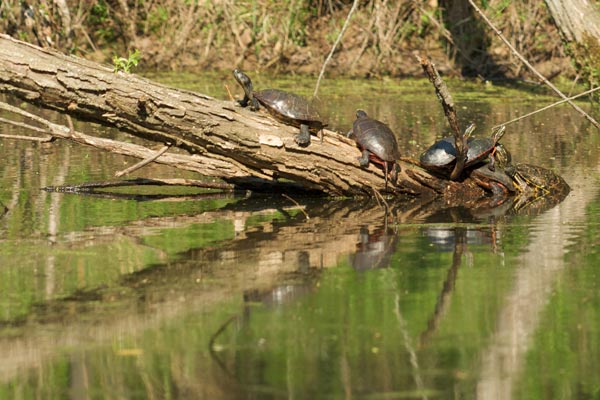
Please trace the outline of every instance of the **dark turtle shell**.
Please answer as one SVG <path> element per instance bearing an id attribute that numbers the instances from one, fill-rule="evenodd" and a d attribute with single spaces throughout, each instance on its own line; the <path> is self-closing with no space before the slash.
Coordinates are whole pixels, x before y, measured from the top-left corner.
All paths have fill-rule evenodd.
<path id="1" fill-rule="evenodd" d="M 470 173 L 471 177 L 483 179 L 500 184 L 505 188 L 507 192 L 514 193 L 516 189 L 515 185 L 512 178 L 506 173 L 504 169 L 500 168 L 496 168 L 493 170 L 490 169 L 487 164 L 486 164 L 474 169 Z"/>
<path id="2" fill-rule="evenodd" d="M 420 162 L 423 167 L 427 169 L 443 169 L 450 168 L 454 163 L 456 159 L 456 150 L 454 137 L 446 137 L 435 143 L 420 155 Z M 474 165 L 484 160 L 493 151 L 504 132 L 504 127 L 501 127 L 493 132 L 492 137 L 475 138 L 469 137 L 467 140 L 467 159 L 465 163 L 465 167 Z M 467 127 L 467 135 L 474 130 L 474 125 Z"/>
<path id="3" fill-rule="evenodd" d="M 369 151 L 374 157 L 370 157 L 372 161 L 380 163 L 386 161 L 391 162 L 400 159 L 400 154 L 396 138 L 392 130 L 385 124 L 369 117 L 363 112 L 357 112 L 357 119 L 354 121 L 352 133 L 354 139 L 361 148 Z"/>
<path id="4" fill-rule="evenodd" d="M 506 172 L 514 181 L 517 188 L 520 192 L 538 196 L 550 194 L 567 194 L 570 190 L 569 185 L 565 182 L 563 178 L 548 169 L 534 165 L 521 163 L 517 163 L 506 168 Z"/>
<path id="5" fill-rule="evenodd" d="M 316 108 L 303 97 L 295 94 L 276 89 L 268 89 L 254 92 L 253 96 L 273 115 L 288 124 L 299 127 L 302 123 L 316 130 L 320 130 L 325 126 L 319 113 Z"/>
<path id="6" fill-rule="evenodd" d="M 456 154 L 455 141 L 453 137 L 446 137 L 437 142 L 420 155 L 420 164 L 425 168 L 432 168 L 436 169 L 445 168 L 450 168 L 454 163 L 456 159 Z M 467 159 L 465 165 L 467 167 L 482 161 L 492 152 L 496 144 L 492 138 L 469 138 L 467 141 L 468 150 L 467 151 Z"/>

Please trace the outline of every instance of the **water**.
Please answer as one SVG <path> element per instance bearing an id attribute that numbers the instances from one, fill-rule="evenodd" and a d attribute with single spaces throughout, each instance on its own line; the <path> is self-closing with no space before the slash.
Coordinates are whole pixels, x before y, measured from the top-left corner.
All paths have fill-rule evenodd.
<path id="1" fill-rule="evenodd" d="M 509 126 L 503 141 L 516 158 L 556 170 L 572 186 L 572 192 L 560 205 L 532 204 L 519 210 L 448 208 L 415 202 L 397 204 L 387 213 L 374 201 L 298 199 L 303 210 L 287 199 L 267 197 L 246 198 L 177 190 L 145 189 L 143 198 L 122 190 L 119 196 L 84 196 L 43 192 L 40 187 L 105 179 L 136 161 L 61 141 L 43 144 L 1 139 L 0 202 L 6 207 L 0 221 L 0 399 L 174 398 L 265 399 L 289 398 L 442 399 L 515 399 L 598 398 L 600 391 L 600 302 L 599 287 L 600 201 L 598 132 L 566 105 Z M 444 117 L 428 81 L 387 82 L 325 81 L 320 98 L 331 127 L 344 132 L 350 128 L 357 103 L 397 131 L 403 155 L 414 157 L 445 132 Z M 449 82 L 463 122 L 476 121 L 482 135 L 492 126 L 555 101 L 535 91 L 478 84 Z M 225 83 L 237 94 L 241 93 L 230 76 L 159 76 L 173 83 L 226 99 Z M 153 164 L 137 172 L 135 176 L 195 177 Z M 76 129 L 120 138 L 120 132 L 78 122 Z M 312 81 L 280 81 L 279 87 L 305 87 L 308 95 Z M 16 128 L 0 125 L 0 133 L 18 133 Z M 255 85 L 260 88 L 272 81 L 261 75 Z M 35 111 L 60 122 L 62 117 L 46 111 Z"/>

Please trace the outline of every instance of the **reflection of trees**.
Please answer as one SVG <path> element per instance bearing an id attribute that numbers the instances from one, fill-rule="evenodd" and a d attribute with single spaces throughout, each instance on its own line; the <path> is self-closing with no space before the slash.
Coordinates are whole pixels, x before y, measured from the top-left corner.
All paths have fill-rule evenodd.
<path id="1" fill-rule="evenodd" d="M 270 199 L 266 205 L 264 199 L 248 200 L 210 212 L 191 216 L 159 217 L 133 222 L 125 226 L 91 227 L 81 232 L 60 235 L 54 246 L 90 250 L 96 244 L 114 241 L 116 236 L 138 237 L 151 236 L 162 230 L 176 229 L 230 219 L 237 232 L 234 238 L 212 246 L 186 250 L 168 263 L 154 265 L 142 271 L 123 276 L 121 283 L 114 287 L 89 288 L 72 294 L 63 300 L 50 300 L 33 308 L 27 316 L 16 321 L 3 321 L 2 326 L 20 330 L 21 336 L 0 339 L 0 347 L 4 355 L 0 365 L 2 379 L 12 379 L 20 368 L 38 366 L 54 354 L 55 350 L 64 346 L 89 343 L 90 339 L 100 344 L 123 332 L 134 335 L 165 321 L 193 312 L 209 309 L 236 294 L 241 298 L 243 293 L 272 287 L 279 280 L 296 271 L 334 266 L 354 248 L 356 235 L 361 226 L 381 222 L 384 211 L 377 206 L 365 206 L 354 201 L 323 203 L 319 200 L 305 206 L 310 220 L 289 206 L 289 201 L 274 201 Z M 278 208 L 287 216 L 280 220 L 271 218 Z M 147 246 L 138 240 L 128 243 L 132 246 Z M 203 284 L 209 282 L 227 282 L 227 285 Z M 82 322 L 81 315 L 86 315 L 86 322 Z M 95 306 L 90 308 L 90 300 Z"/>
<path id="2" fill-rule="evenodd" d="M 172 257 L 163 254 L 164 262 L 124 276 L 116 285 L 82 290 L 60 300 L 49 300 L 33 308 L 29 314 L 18 321 L 4 321 L 3 326 L 17 330 L 20 334 L 0 339 L 0 350 L 4 356 L 0 363 L 0 375 L 5 380 L 13 379 L 21 368 L 37 368 L 57 356 L 57 350 L 66 347 L 89 346 L 90 341 L 101 345 L 124 335 L 132 337 L 188 315 L 212 312 L 231 298 L 267 301 L 284 301 L 313 291 L 322 271 L 338 264 L 356 250 L 357 237 L 366 230 L 382 243 L 381 252 L 375 252 L 373 267 L 384 267 L 396 245 L 398 224 L 403 222 L 444 220 L 449 215 L 457 215 L 461 221 L 478 220 L 499 213 L 498 209 L 480 210 L 445 208 L 439 204 L 392 204 L 387 215 L 389 226 L 385 225 L 386 211 L 374 202 L 306 200 L 302 206 L 310 220 L 286 199 L 278 200 L 260 198 L 243 200 L 203 214 L 148 218 L 142 221 L 133 221 L 123 226 L 90 227 L 80 232 L 64 233 L 54 236 L 54 246 L 91 250 L 95 244 L 113 241 L 117 235 L 139 239 L 128 242 L 131 247 L 148 247 L 147 242 L 138 238 L 151 237 L 159 232 L 230 220 L 235 233 L 231 238 L 209 245 L 187 249 Z M 212 363 L 211 377 L 202 387 L 211 387 L 222 395 L 230 381 L 223 369 Z M 74 358 L 74 376 L 84 376 L 85 363 L 97 362 L 92 358 Z M 355 372 L 356 366 L 351 351 L 355 337 L 348 337 L 346 367 Z M 154 374 L 149 359 L 140 364 L 139 374 Z M 198 345 L 204 350 L 209 340 L 207 336 Z M 181 384 L 191 384 L 180 374 Z M 391 370 L 385 373 L 393 376 Z"/>
<path id="3" fill-rule="evenodd" d="M 497 317 L 496 328 L 489 344 L 481 353 L 481 371 L 477 387 L 477 397 L 488 399 L 512 399 L 516 384 L 522 376 L 522 369 L 528 351 L 532 344 L 532 337 L 538 328 L 542 314 L 552 293 L 552 289 L 563 270 L 567 267 L 564 255 L 569 251 L 570 241 L 577 233 L 573 227 L 577 226 L 578 230 L 584 227 L 581 223 L 586 217 L 585 208 L 597 194 L 597 190 L 590 189 L 592 186 L 583 171 L 578 171 L 572 186 L 576 188 L 562 204 L 540 215 L 536 221 L 536 225 L 545 227 L 534 231 L 526 248 L 519 258 L 520 264 L 515 276 L 513 287 L 504 300 L 504 304 Z"/>
<path id="4" fill-rule="evenodd" d="M 440 321 L 445 314 L 449 306 L 452 294 L 454 289 L 459 267 L 460 267 L 466 244 L 466 229 L 459 227 L 453 229 L 455 242 L 452 260 L 452 263 L 449 269 L 433 313 L 428 321 L 427 328 L 420 336 L 420 342 L 422 346 L 426 344 L 434 332 L 436 331 Z"/>

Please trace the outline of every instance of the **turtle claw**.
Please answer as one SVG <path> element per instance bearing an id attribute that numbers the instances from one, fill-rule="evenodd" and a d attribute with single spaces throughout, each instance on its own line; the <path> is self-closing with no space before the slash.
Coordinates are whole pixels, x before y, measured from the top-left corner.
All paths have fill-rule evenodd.
<path id="1" fill-rule="evenodd" d="M 358 162 L 359 160 L 359 165 L 362 167 L 368 167 L 369 163 L 369 154 L 368 150 L 364 150 L 362 153 L 362 156 L 357 158 Z"/>
<path id="2" fill-rule="evenodd" d="M 390 180 L 395 186 L 397 181 L 399 170 L 400 172 L 400 167 L 398 164 L 394 164 L 391 171 L 390 170 L 391 177 L 390 175 Z"/>
<path id="3" fill-rule="evenodd" d="M 310 145 L 311 140 L 310 133 L 308 126 L 303 124 L 300 128 L 300 134 L 296 135 L 294 139 L 297 144 L 302 147 L 306 147 L 306 146 Z"/>

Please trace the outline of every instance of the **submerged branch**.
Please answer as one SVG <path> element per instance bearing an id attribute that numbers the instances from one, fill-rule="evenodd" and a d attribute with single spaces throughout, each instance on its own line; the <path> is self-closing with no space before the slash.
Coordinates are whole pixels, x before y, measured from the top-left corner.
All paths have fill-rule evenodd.
<path id="1" fill-rule="evenodd" d="M 146 178 L 134 178 L 136 179 L 110 181 L 88 182 L 74 185 L 52 186 L 44 187 L 43 190 L 51 192 L 87 192 L 99 189 L 134 186 L 182 186 L 231 191 L 235 189 L 234 185 L 229 184 L 222 182 L 214 182 L 180 178 L 166 179 L 154 178 L 150 179 Z"/>
<path id="2" fill-rule="evenodd" d="M 139 162 L 134 165 L 116 173 L 115 172 L 115 177 L 120 177 L 131 173 L 151 163 L 157 159 L 167 151 L 170 149 L 171 145 L 165 146 L 154 154 L 147 158 Z"/>

